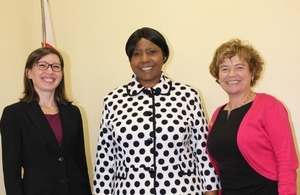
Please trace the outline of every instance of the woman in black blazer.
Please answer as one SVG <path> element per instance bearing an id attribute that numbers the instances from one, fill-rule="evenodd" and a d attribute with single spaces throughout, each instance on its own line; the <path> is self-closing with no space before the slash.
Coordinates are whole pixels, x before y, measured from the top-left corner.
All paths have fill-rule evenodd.
<path id="1" fill-rule="evenodd" d="M 50 48 L 39 48 L 32 52 L 28 57 L 25 68 L 24 75 L 24 95 L 19 102 L 8 106 L 3 111 L 0 126 L 2 138 L 3 169 L 5 186 L 7 195 L 90 195 L 91 193 L 86 161 L 82 120 L 80 110 L 75 106 L 66 98 L 64 76 L 64 62 L 62 56 L 56 49 Z"/>

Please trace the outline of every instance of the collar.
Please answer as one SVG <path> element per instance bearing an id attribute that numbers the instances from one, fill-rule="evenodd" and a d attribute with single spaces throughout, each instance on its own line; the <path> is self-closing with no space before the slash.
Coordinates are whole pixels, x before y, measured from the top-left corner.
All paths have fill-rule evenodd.
<path id="1" fill-rule="evenodd" d="M 129 96 L 135 96 L 139 94 L 145 94 L 150 95 L 148 94 L 161 95 L 169 95 L 172 88 L 172 81 L 166 76 L 162 73 L 159 81 L 154 87 L 148 88 L 145 87 L 138 82 L 135 74 L 133 74 L 132 79 L 132 81 L 127 85 L 125 85 L 125 87 Z"/>

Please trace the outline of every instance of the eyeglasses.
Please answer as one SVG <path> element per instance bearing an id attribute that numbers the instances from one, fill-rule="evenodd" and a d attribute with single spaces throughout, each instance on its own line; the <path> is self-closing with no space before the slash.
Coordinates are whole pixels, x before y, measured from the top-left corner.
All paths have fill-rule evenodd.
<path id="1" fill-rule="evenodd" d="M 50 67 L 48 66 L 51 66 L 51 68 L 54 72 L 58 72 L 62 71 L 62 67 L 61 65 L 57 63 L 49 64 L 48 62 L 42 61 L 38 61 L 37 63 L 36 61 L 37 67 L 39 70 L 46 70 Z"/>

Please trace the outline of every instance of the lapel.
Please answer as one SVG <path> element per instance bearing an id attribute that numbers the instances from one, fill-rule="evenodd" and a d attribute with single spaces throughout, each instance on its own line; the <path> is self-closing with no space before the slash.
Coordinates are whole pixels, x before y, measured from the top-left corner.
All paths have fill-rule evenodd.
<path id="1" fill-rule="evenodd" d="M 36 101 L 34 101 L 30 103 L 24 103 L 25 106 L 24 107 L 28 115 L 32 122 L 37 128 L 44 137 L 54 149 L 60 152 L 61 152 L 60 148 L 58 146 L 57 141 L 53 132 L 45 116 L 40 107 Z"/>

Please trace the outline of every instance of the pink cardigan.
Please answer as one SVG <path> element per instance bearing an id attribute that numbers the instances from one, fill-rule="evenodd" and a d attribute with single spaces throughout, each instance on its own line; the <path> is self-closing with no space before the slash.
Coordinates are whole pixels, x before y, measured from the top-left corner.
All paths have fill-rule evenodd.
<path id="1" fill-rule="evenodd" d="M 237 137 L 237 143 L 240 151 L 245 159 L 254 170 L 268 179 L 278 181 L 278 187 L 279 195 L 296 195 L 297 188 L 296 181 L 297 175 L 296 170 L 298 166 L 298 161 L 293 140 L 291 126 L 289 121 L 288 114 L 283 104 L 272 96 L 262 93 L 256 93 L 256 96 L 251 107 L 241 122 Z M 213 114 L 209 127 L 209 133 L 219 112 L 222 106 L 220 106 Z M 215 160 L 210 156 L 212 162 L 218 173 L 219 173 L 218 166 Z"/>

